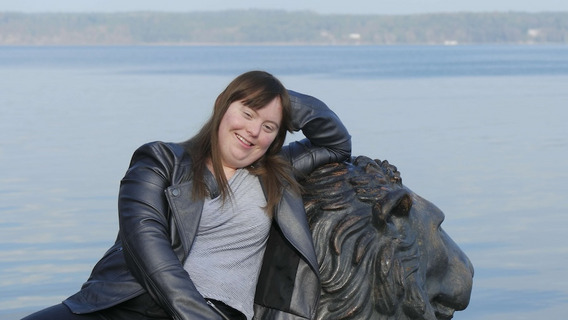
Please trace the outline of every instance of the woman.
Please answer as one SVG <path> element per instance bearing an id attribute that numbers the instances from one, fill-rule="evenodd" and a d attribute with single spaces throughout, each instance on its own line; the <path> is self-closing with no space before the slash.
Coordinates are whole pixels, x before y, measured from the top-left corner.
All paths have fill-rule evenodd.
<path id="1" fill-rule="evenodd" d="M 212 116 L 196 136 L 182 144 L 155 142 L 140 147 L 134 154 L 129 168 L 121 183 L 119 195 L 119 233 L 115 243 L 95 266 L 91 275 L 80 291 L 60 304 L 28 316 L 25 320 L 48 319 L 253 319 L 309 319 L 314 318 L 320 292 L 318 267 L 297 181 L 321 164 L 349 159 L 351 148 L 350 136 L 336 115 L 317 99 L 285 89 L 275 77 L 263 71 L 251 71 L 236 77 L 216 99 Z M 307 138 L 283 147 L 286 131 L 302 131 Z"/>

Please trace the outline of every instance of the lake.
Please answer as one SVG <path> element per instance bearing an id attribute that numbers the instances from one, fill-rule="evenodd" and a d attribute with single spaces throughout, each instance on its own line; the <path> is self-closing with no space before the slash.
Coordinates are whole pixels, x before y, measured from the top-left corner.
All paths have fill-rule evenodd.
<path id="1" fill-rule="evenodd" d="M 152 140 L 181 141 L 192 136 L 208 116 L 215 97 L 238 73 L 253 69 L 264 69 L 279 77 L 288 88 L 316 96 L 327 103 L 345 123 L 353 137 L 353 154 L 388 160 L 401 171 L 404 184 L 442 209 L 447 214 L 443 227 L 468 256 L 476 269 L 470 307 L 455 314 L 455 319 L 563 319 L 568 308 L 568 282 L 564 275 L 568 261 L 567 226 L 568 186 L 568 46 L 352 46 L 340 47 L 266 46 L 158 47 L 0 47 L 0 292 L 0 318 L 11 320 L 58 302 L 77 291 L 88 276 L 92 267 L 113 242 L 117 232 L 116 202 L 118 185 L 136 147 Z"/>

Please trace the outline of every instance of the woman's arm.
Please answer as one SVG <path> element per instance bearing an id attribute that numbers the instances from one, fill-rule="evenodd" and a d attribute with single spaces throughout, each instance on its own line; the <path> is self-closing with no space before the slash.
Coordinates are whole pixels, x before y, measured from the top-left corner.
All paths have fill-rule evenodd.
<path id="1" fill-rule="evenodd" d="M 351 155 L 351 137 L 346 128 L 336 114 L 328 108 L 326 104 L 316 98 L 293 91 L 289 90 L 292 108 L 293 126 L 295 131 L 301 130 L 306 138 L 300 141 L 293 142 L 283 148 L 282 154 L 291 161 L 296 178 L 301 179 L 318 167 L 327 163 L 344 161 L 349 159 Z"/>
<path id="2" fill-rule="evenodd" d="M 170 178 L 176 159 L 174 152 L 164 144 L 157 143 L 143 145 L 134 153 L 130 167 L 121 182 L 119 197 L 119 222 L 120 226 L 119 235 L 123 245 L 125 259 L 130 271 L 138 281 L 159 304 L 175 319 L 220 319 L 218 315 L 207 306 L 206 302 L 196 289 L 172 247 L 172 240 L 175 226 L 171 225 L 170 211 L 164 191 L 171 183 Z"/>

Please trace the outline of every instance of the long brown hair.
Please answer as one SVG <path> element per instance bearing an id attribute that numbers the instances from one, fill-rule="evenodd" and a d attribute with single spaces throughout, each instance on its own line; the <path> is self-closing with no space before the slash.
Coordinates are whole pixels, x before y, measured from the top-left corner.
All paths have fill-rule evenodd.
<path id="1" fill-rule="evenodd" d="M 193 161 L 192 168 L 193 174 L 194 198 L 204 198 L 209 195 L 204 178 L 207 161 L 211 160 L 216 182 L 223 200 L 230 198 L 230 191 L 228 187 L 228 182 L 223 172 L 219 147 L 218 132 L 220 123 L 231 103 L 238 101 L 251 108 L 257 110 L 264 107 L 275 98 L 279 98 L 282 106 L 282 118 L 276 138 L 261 158 L 247 168 L 251 173 L 260 177 L 266 194 L 267 200 L 266 212 L 270 215 L 279 202 L 284 186 L 289 187 L 296 192 L 299 192 L 299 185 L 293 177 L 290 164 L 282 158 L 279 154 L 285 140 L 287 131 L 291 131 L 291 110 L 290 99 L 287 91 L 280 81 L 272 75 L 263 71 L 249 71 L 235 78 L 216 99 L 212 115 L 197 134 L 185 143 L 187 149 Z"/>

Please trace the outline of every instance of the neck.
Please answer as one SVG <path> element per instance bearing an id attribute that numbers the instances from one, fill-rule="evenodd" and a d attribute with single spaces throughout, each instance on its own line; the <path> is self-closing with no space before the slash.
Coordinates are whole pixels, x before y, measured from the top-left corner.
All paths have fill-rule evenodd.
<path id="1" fill-rule="evenodd" d="M 235 173 L 237 169 L 236 168 L 228 167 L 224 165 L 222 165 L 223 170 L 223 174 L 224 174 L 226 179 L 229 180 Z M 211 160 L 209 159 L 206 164 L 207 169 L 215 176 L 216 176 L 216 173 L 213 167 Z"/>

